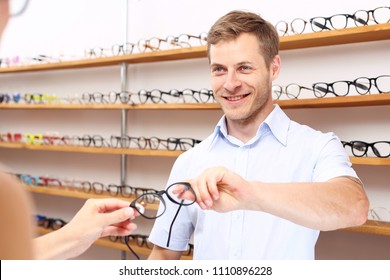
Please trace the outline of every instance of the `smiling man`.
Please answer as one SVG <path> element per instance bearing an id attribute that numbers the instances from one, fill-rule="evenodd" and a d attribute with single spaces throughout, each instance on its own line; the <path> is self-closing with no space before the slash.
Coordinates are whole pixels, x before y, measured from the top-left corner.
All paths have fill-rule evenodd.
<path id="1" fill-rule="evenodd" d="M 181 155 L 174 164 L 167 185 L 188 179 L 196 195 L 197 203 L 181 208 L 176 218 L 178 204 L 167 203 L 164 215 L 157 219 L 149 238 L 155 245 L 149 259 L 179 259 L 193 235 L 194 243 L 194 259 L 314 259 L 314 249 L 320 231 L 330 230 L 363 224 L 367 219 L 368 201 L 364 190 L 338 138 L 332 133 L 323 133 L 290 120 L 280 107 L 272 103 L 272 83 L 278 76 L 281 65 L 278 53 L 279 42 L 277 33 L 272 25 L 253 12 L 232 11 L 221 18 L 212 26 L 208 34 L 208 52 L 213 92 L 224 113 L 212 134 L 199 144 Z M 167 247 L 168 236 L 171 242 Z M 175 224 L 170 230 L 173 219 Z"/>

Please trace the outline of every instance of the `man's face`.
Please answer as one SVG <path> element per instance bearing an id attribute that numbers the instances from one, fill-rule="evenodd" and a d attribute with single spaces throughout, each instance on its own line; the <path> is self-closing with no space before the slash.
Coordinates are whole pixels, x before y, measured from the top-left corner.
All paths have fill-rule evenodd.
<path id="1" fill-rule="evenodd" d="M 243 33 L 234 40 L 222 41 L 214 45 L 210 45 L 210 63 L 212 87 L 216 100 L 220 105 L 229 121 L 246 122 L 258 117 L 263 111 L 266 116 L 273 109 L 271 92 L 272 86 L 272 82 L 277 76 L 279 72 L 280 62 L 279 56 L 276 56 L 270 66 L 267 66 L 259 48 L 259 44 L 256 37 L 251 34 Z"/>

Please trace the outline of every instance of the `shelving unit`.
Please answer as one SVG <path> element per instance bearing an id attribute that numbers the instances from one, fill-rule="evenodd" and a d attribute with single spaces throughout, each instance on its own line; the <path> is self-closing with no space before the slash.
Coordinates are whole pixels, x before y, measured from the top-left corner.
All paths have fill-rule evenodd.
<path id="1" fill-rule="evenodd" d="M 119 66 L 124 63 L 133 64 L 169 61 L 202 58 L 206 58 L 207 54 L 206 46 L 195 47 L 146 53 L 72 61 L 54 63 L 0 68 L 0 75 L 17 75 L 18 73 L 102 67 L 115 65 Z M 390 40 L 390 23 L 359 27 L 282 37 L 280 39 L 280 50 L 287 50 L 307 48 L 384 40 Z M 220 110 L 219 105 L 214 103 L 206 104 L 154 104 L 132 105 L 110 104 L 11 104 L 0 104 L 0 110 Z M 284 109 L 355 107 L 360 106 L 390 106 L 390 94 L 370 94 L 372 95 L 323 98 L 317 98 L 274 101 Z M 47 151 L 130 155 L 139 156 L 176 157 L 182 153 L 181 151 L 147 150 L 66 146 L 30 145 L 11 143 L 0 143 L 0 149 L 19 149 Z M 30 191 L 35 193 L 84 199 L 103 196 L 78 191 L 64 190 L 57 188 L 26 187 Z M 350 231 L 386 235 L 390 235 L 390 222 L 384 222 L 368 221 L 364 226 L 344 229 Z M 384 158 L 350 157 L 353 165 L 367 165 L 390 166 L 390 158 Z M 127 250 L 124 244 L 110 244 L 114 242 L 99 239 L 95 244 L 121 250 Z M 140 253 L 146 253 L 144 248 L 139 248 Z M 151 209 L 157 209 L 155 204 Z"/>
<path id="2" fill-rule="evenodd" d="M 203 58 L 207 57 L 207 46 L 199 46 L 197 47 L 176 49 L 143 53 L 138 53 L 126 55 L 106 57 L 94 59 L 88 59 L 41 64 L 0 68 L 0 73 L 13 73 L 71 69 L 99 67 L 118 65 L 122 63 L 134 64 L 156 62 L 180 60 L 198 58 Z M 390 23 L 380 24 L 367 26 L 348 28 L 340 30 L 333 30 L 321 32 L 303 34 L 291 36 L 285 36 L 280 38 L 280 50 L 286 50 L 345 44 L 385 40 L 390 39 Z"/>
<path id="3" fill-rule="evenodd" d="M 154 150 L 146 149 L 134 149 L 112 148 L 101 147 L 101 148 L 90 147 L 68 146 L 42 145 L 25 144 L 13 143 L 4 143 L 0 142 L 0 148 L 15 149 L 21 149 L 32 150 L 45 151 L 68 152 L 86 153 L 103 154 L 123 154 L 135 156 L 146 156 L 169 157 L 178 157 L 183 151 Z M 362 165 L 390 165 L 390 158 L 358 157 L 350 157 L 351 164 Z"/>

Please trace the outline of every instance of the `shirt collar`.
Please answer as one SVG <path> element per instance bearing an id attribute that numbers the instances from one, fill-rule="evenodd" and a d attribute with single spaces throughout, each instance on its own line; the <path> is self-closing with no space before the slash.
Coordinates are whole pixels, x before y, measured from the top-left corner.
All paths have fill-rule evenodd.
<path id="1" fill-rule="evenodd" d="M 255 137 L 260 137 L 261 131 L 263 129 L 268 128 L 267 130 L 271 131 L 274 136 L 279 142 L 285 146 L 287 145 L 287 137 L 290 124 L 291 120 L 289 118 L 282 110 L 279 106 L 275 103 L 274 108 L 264 121 L 259 127 L 258 131 Z M 226 139 L 228 138 L 226 123 L 226 117 L 227 116 L 223 115 L 217 124 L 214 130 L 212 140 L 210 143 L 209 150 L 216 143 L 218 138 L 222 137 Z"/>

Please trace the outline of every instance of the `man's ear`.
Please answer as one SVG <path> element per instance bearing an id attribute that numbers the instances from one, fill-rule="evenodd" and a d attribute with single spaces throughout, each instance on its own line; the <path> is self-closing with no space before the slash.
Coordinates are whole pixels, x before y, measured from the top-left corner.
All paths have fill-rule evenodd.
<path id="1" fill-rule="evenodd" d="M 276 54 L 271 63 L 271 70 L 272 80 L 275 80 L 278 76 L 280 72 L 281 67 L 281 63 L 280 56 Z"/>

